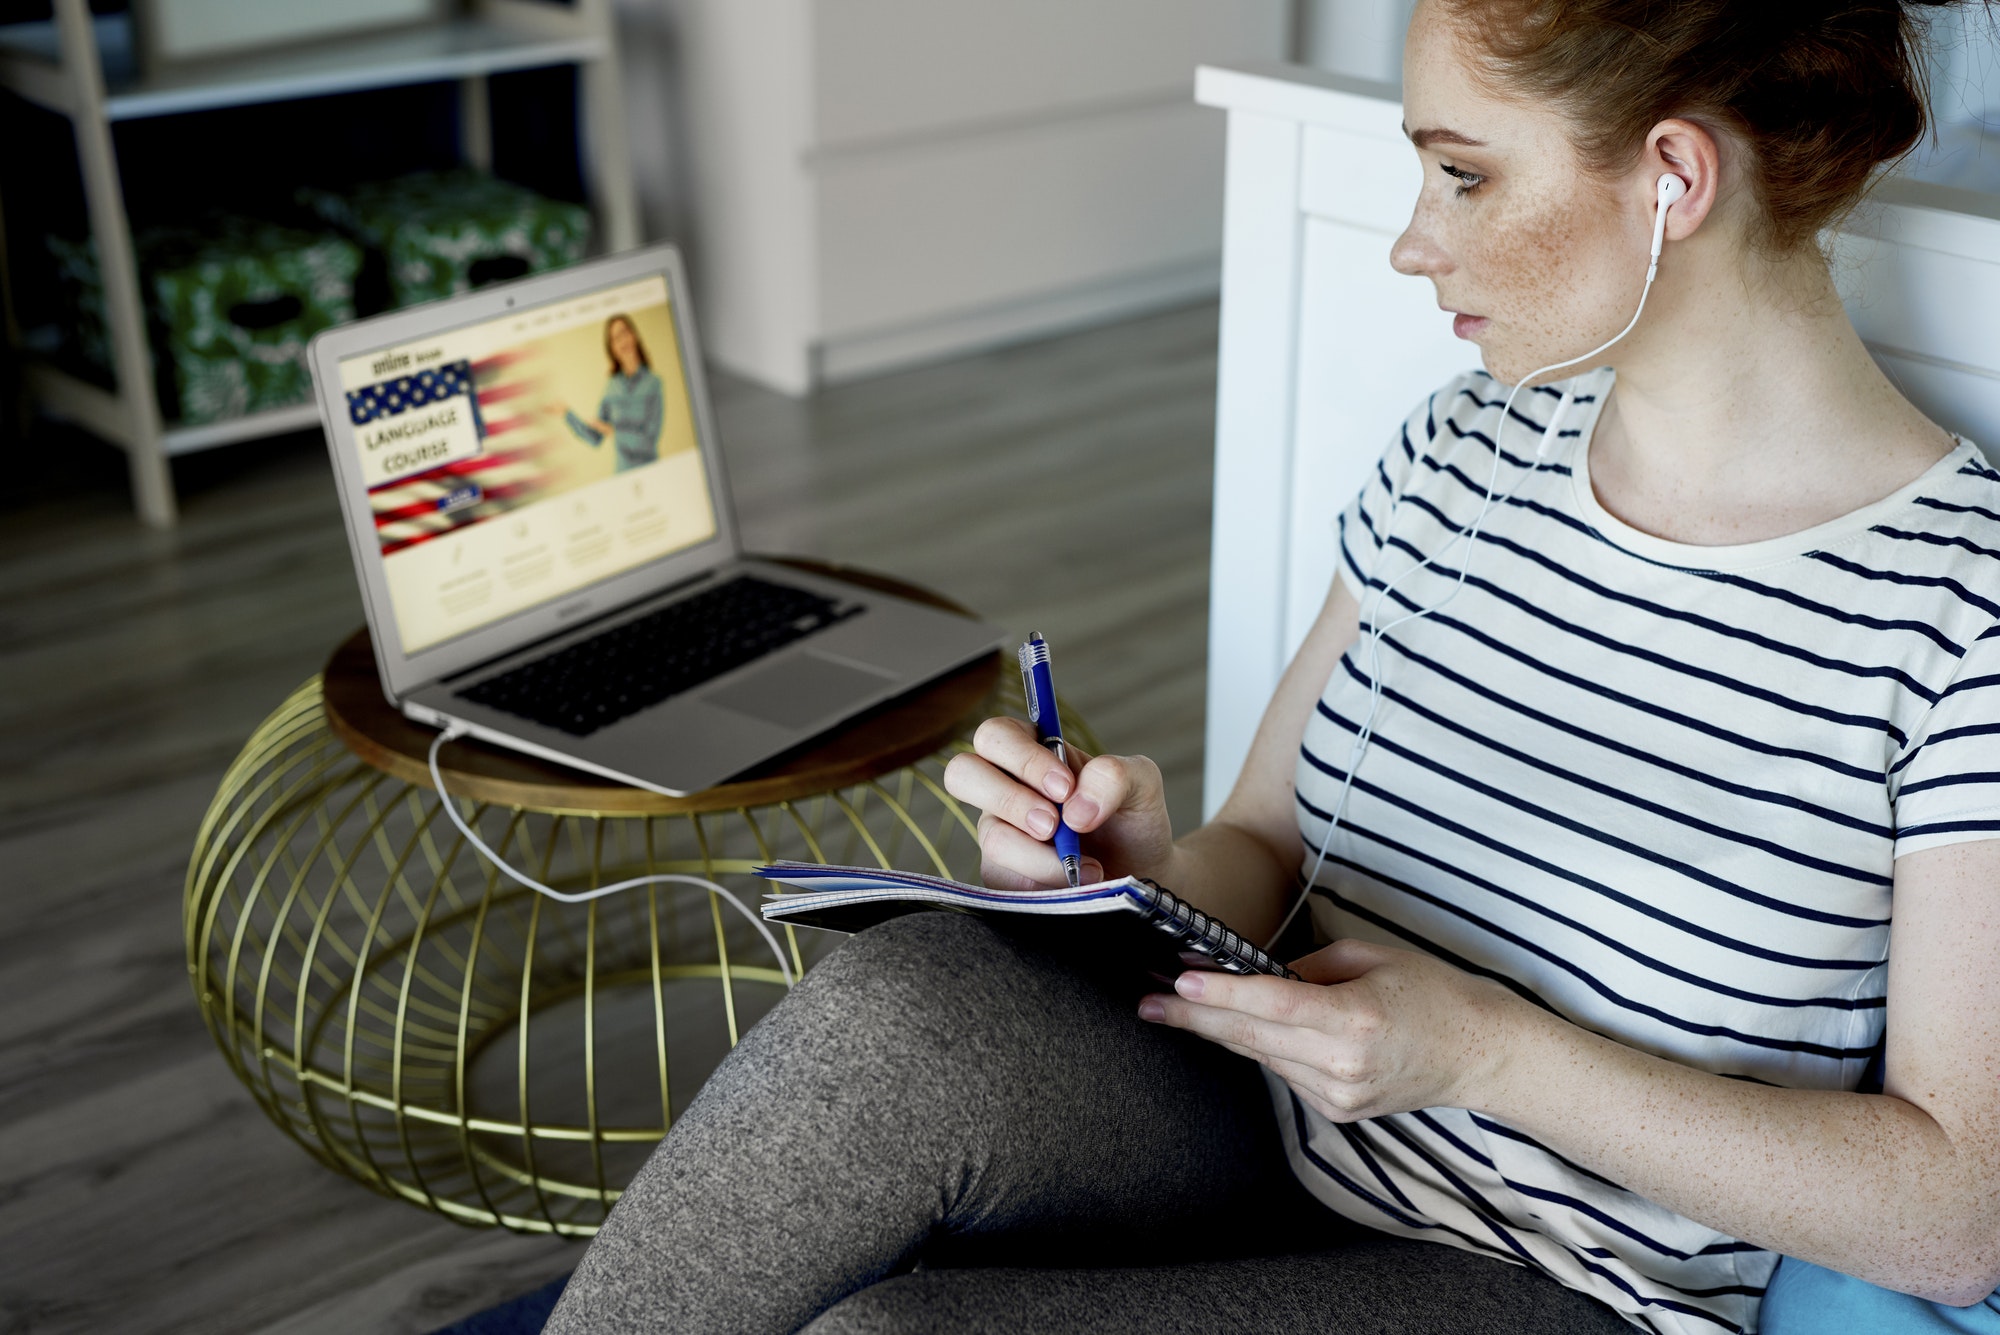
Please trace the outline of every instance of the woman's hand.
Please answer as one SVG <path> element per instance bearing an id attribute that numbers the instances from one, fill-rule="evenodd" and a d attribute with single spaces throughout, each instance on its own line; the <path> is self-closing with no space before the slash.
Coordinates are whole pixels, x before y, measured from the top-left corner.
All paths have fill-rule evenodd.
<path id="1" fill-rule="evenodd" d="M 1429 956 L 1345 939 L 1292 964 L 1308 982 L 1193 971 L 1180 975 L 1174 995 L 1151 995 L 1141 1002 L 1140 1016 L 1194 1032 L 1273 1069 L 1310 1106 L 1338 1123 L 1431 1107 L 1478 1107 L 1527 1027 L 1541 1014 L 1511 992 Z"/>
<path id="2" fill-rule="evenodd" d="M 615 428 L 611 423 L 582 413 L 567 403 L 544 409 L 549 415 L 566 420 L 572 418 L 595 432 L 606 436 L 615 434 Z"/>
<path id="3" fill-rule="evenodd" d="M 945 785 L 953 797 L 982 810 L 978 828 L 985 884 L 1000 889 L 1053 888 L 1067 883 L 1052 843 L 1059 802 L 1064 804 L 1063 820 L 1084 837 L 1082 877 L 1086 882 L 1127 875 L 1158 876 L 1173 855 L 1173 840 L 1159 768 L 1147 757 L 1087 756 L 1072 746 L 1067 750 L 1080 769 L 1074 776 L 1036 738 L 1030 725 L 1015 718 L 989 718 L 974 734 L 974 752 L 957 755 L 946 768 Z"/>

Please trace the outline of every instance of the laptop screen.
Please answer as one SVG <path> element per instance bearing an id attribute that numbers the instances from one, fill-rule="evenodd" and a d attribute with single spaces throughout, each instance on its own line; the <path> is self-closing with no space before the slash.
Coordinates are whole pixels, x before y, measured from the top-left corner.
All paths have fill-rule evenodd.
<path id="1" fill-rule="evenodd" d="M 485 322 L 341 361 L 338 374 L 404 652 L 419 651 L 716 536 L 716 512 L 694 424 L 666 279 L 656 276 L 516 311 Z"/>

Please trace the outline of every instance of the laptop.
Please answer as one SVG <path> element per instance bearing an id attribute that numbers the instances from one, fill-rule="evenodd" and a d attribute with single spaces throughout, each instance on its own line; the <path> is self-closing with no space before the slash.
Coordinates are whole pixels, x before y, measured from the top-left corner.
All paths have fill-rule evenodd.
<path id="1" fill-rule="evenodd" d="M 458 727 L 482 740 L 676 797 L 709 787 L 994 650 L 1008 639 L 999 627 L 783 565 L 747 558 L 741 550 L 679 257 L 660 245 L 321 332 L 307 351 L 383 687 L 390 703 L 419 723 Z"/>

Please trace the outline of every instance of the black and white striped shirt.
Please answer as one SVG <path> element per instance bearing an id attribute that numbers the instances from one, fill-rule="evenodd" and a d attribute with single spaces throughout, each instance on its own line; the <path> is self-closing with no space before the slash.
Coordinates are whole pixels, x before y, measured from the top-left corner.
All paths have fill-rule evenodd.
<path id="1" fill-rule="evenodd" d="M 1893 860 L 1902 852 L 2000 835 L 2000 474 L 1968 443 L 1891 497 L 1802 534 L 1735 547 L 1693 547 L 1651 537 L 1620 522 L 1597 503 L 1587 473 L 1587 443 L 1614 374 L 1579 376 L 1559 447 L 1537 468 L 1534 453 L 1563 385 L 1522 394 L 1504 435 L 1498 493 L 1521 489 L 1487 514 L 1462 591 L 1437 613 L 1389 632 L 1380 649 L 1384 690 L 1371 743 L 1312 895 L 1316 931 L 1426 952 L 1507 985 L 1584 1027 L 1705 1071 L 1795 1088 L 1856 1089 L 1882 1043 Z M 1660 1332 L 1750 1330 L 1775 1257 L 1639 1198 L 1491 1118 L 1443 1108 L 1338 1126 L 1311 1112 L 1274 1078 L 1272 1088 L 1298 1175 L 1331 1208 L 1372 1226 L 1532 1264 Z M 1474 520 L 1486 491 L 1506 388 L 1477 372 L 1447 385 L 1414 413 L 1340 523 L 1342 574 L 1369 613 L 1381 589 Z M 1306 730 L 1296 777 L 1299 820 L 1310 869 L 1369 698 L 1366 638 L 1340 662 Z M 1464 544 L 1431 569 L 1396 584 L 1379 616 L 1384 623 L 1451 593 Z"/>

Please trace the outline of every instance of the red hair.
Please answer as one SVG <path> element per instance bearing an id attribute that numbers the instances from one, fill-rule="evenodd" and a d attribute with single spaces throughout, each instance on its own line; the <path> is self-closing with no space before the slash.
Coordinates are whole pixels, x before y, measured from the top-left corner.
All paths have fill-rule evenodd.
<path id="1" fill-rule="evenodd" d="M 1567 115 L 1586 168 L 1608 176 L 1630 167 L 1656 124 L 1677 115 L 1733 132 L 1751 152 L 1751 177 L 1764 215 L 1759 244 L 1773 254 L 1794 253 L 1861 200 L 1878 165 L 1900 159 L 1918 144 L 1928 125 L 1924 68 L 1917 47 L 1926 27 L 1922 13 L 1959 0 L 1442 0 L 1482 47 L 1490 83 L 1505 94 L 1545 99 Z"/>

